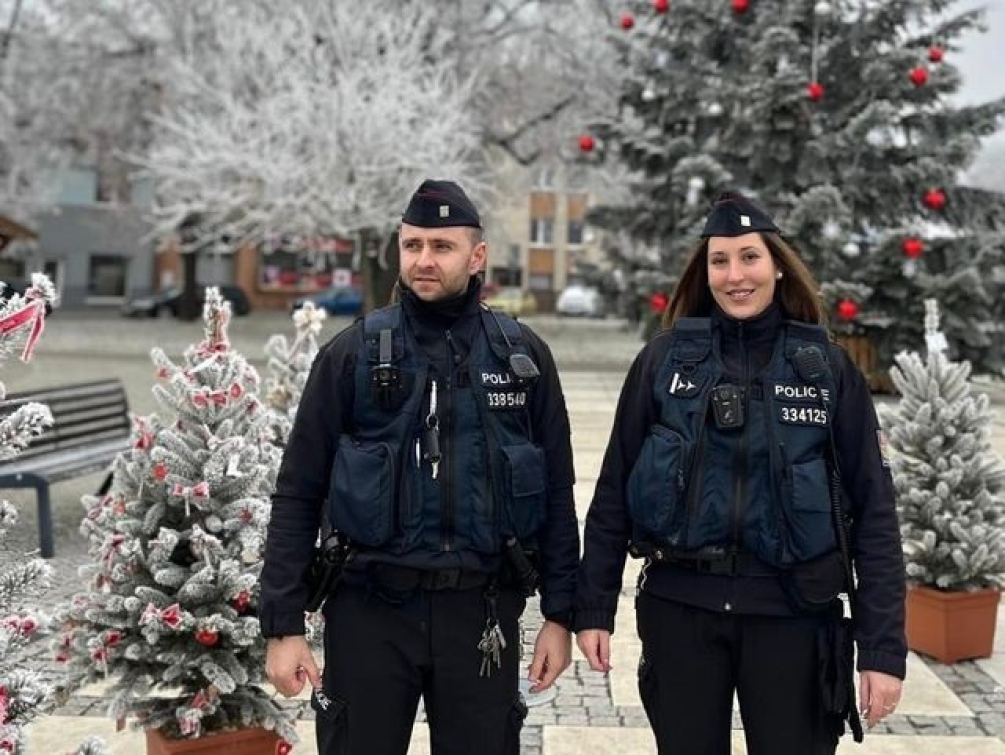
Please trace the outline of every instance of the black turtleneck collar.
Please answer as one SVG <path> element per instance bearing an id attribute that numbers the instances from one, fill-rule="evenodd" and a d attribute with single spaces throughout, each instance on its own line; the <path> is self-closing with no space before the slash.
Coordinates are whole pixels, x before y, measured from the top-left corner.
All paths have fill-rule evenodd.
<path id="1" fill-rule="evenodd" d="M 480 299 L 481 283 L 478 277 L 472 276 L 465 291 L 454 296 L 434 301 L 424 301 L 412 292 L 403 282 L 399 280 L 403 305 L 407 314 L 422 321 L 430 327 L 450 327 L 463 315 L 477 311 Z"/>
<path id="2" fill-rule="evenodd" d="M 720 355 L 727 373 L 731 379 L 749 378 L 759 373 L 770 361 L 778 334 L 783 322 L 783 315 L 778 304 L 773 302 L 761 313 L 749 319 L 737 319 L 727 315 L 716 303 L 711 316 L 714 324 L 720 335 Z"/>

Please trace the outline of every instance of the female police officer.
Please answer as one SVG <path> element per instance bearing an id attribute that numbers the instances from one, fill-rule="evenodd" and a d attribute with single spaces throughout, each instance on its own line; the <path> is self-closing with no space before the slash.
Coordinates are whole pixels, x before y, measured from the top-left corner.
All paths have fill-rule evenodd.
<path id="1" fill-rule="evenodd" d="M 403 216 L 400 237 L 402 302 L 366 315 L 323 348 L 312 368 L 277 479 L 262 578 L 261 627 L 268 641 L 267 675 L 282 694 L 299 694 L 306 676 L 314 687 L 319 750 L 324 755 L 403 755 L 407 749 L 419 699 L 424 698 L 433 755 L 514 755 L 525 710 L 518 693 L 519 615 L 536 579 L 524 548 L 537 548 L 544 617 L 529 672 L 539 690 L 548 687 L 571 661 L 570 622 L 579 545 L 572 491 L 573 478 L 569 423 L 555 366 L 546 345 L 526 327 L 480 306 L 478 274 L 487 256 L 477 211 L 457 183 L 427 180 L 418 188 Z M 308 590 L 307 568 L 323 512 L 352 552 L 340 585 L 326 604 L 324 683 L 303 636 Z"/>
<path id="2" fill-rule="evenodd" d="M 594 670 L 609 670 L 609 646 L 626 551 L 646 559 L 637 590 L 637 624 L 642 643 L 639 688 L 661 753 L 680 755 L 729 755 L 733 691 L 738 695 L 749 755 L 802 755 L 833 753 L 846 716 L 858 724 L 850 682 L 841 701 L 841 666 L 839 593 L 847 589 L 839 528 L 852 519 L 850 543 L 858 579 L 852 603 L 860 673 L 860 703 L 870 726 L 895 710 L 907 661 L 903 627 L 904 575 L 891 478 L 881 451 L 882 437 L 864 379 L 842 351 L 828 342 L 815 281 L 768 215 L 743 196 L 725 193 L 715 204 L 667 311 L 667 329 L 640 352 L 625 382 L 606 455 L 587 518 L 574 619 L 580 647 Z"/>

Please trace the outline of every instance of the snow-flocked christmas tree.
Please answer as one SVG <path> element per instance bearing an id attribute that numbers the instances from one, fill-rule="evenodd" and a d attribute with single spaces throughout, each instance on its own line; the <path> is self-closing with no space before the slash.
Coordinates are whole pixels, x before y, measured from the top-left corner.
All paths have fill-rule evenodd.
<path id="1" fill-rule="evenodd" d="M 23 559 L 20 554 L 11 553 L 4 542 L 3 565 L 0 569 L 0 751 L 18 753 L 23 751 L 25 725 L 54 705 L 51 688 L 39 674 L 15 662 L 16 655 L 37 633 L 42 624 L 30 600 L 49 587 L 52 574 L 50 566 L 40 558 Z M 29 338 L 37 338 L 37 329 L 45 320 L 44 302 L 52 300 L 54 294 L 50 281 L 36 274 L 25 297 L 15 294 L 0 307 L 0 360 L 8 358 L 24 337 L 24 328 L 32 328 Z M 22 452 L 33 438 L 41 434 L 53 421 L 49 408 L 37 403 L 25 403 L 0 421 L 0 459 L 8 460 Z M 17 510 L 4 499 L 0 504 L 0 543 L 17 520 Z M 0 401 L 5 397 L 5 389 L 0 382 Z M 21 357 L 30 358 L 30 348 Z"/>
<path id="2" fill-rule="evenodd" d="M 212 287 L 206 291 L 204 340 L 186 350 L 183 364 L 175 364 L 158 348 L 151 353 L 161 382 L 152 390 L 171 420 L 163 423 L 156 417 L 135 419 L 133 448 L 116 459 L 111 490 L 105 497 L 87 496 L 82 500 L 87 513 L 82 525 L 94 563 L 82 569 L 90 579 L 89 591 L 75 596 L 65 614 L 59 657 L 70 664 L 72 679 L 112 679 L 110 715 L 116 718 L 133 717 L 143 728 L 159 728 L 168 737 L 192 738 L 226 729 L 250 727 L 273 729 L 286 741 L 297 741 L 290 718 L 261 687 L 266 649 L 256 615 L 259 570 L 278 451 L 270 441 L 270 415 L 258 397 L 259 375 L 229 344 L 226 331 L 231 308 Z"/>
<path id="3" fill-rule="evenodd" d="M 925 302 L 926 359 L 915 353 L 900 353 L 890 374 L 902 397 L 896 406 L 881 412 L 889 431 L 894 478 L 908 580 L 924 586 L 953 591 L 1005 586 L 1005 466 L 992 449 L 989 437 L 992 417 L 987 394 L 971 395 L 969 362 L 951 362 L 946 354 L 947 341 L 939 328 L 938 304 L 932 298 Z"/>
<path id="4" fill-rule="evenodd" d="M 17 511 L 7 500 L 0 502 L 0 626 L 0 752 L 16 755 L 25 752 L 25 726 L 39 716 L 51 711 L 55 707 L 54 689 L 38 672 L 25 667 L 18 660 L 19 653 L 38 635 L 45 620 L 31 602 L 50 586 L 53 570 L 44 560 L 13 552 L 4 539 L 9 529 L 16 523 Z M 44 327 L 46 306 L 55 300 L 55 289 L 46 276 L 34 274 L 31 286 L 23 296 L 15 294 L 0 306 L 0 361 L 7 359 L 18 347 L 23 347 L 21 359 L 27 362 Z M 18 455 L 54 421 L 49 409 L 41 403 L 30 402 L 19 405 L 0 421 L 0 460 L 10 460 Z M 78 747 L 75 755 L 107 755 L 108 750 L 102 740 L 91 737 Z M 0 402 L 5 399 L 5 388 L 0 382 Z"/>
<path id="5" fill-rule="evenodd" d="M 281 448 L 285 448 L 302 393 L 318 349 L 317 340 L 327 313 L 310 302 L 305 302 L 301 308 L 295 311 L 292 318 L 295 328 L 295 337 L 291 344 L 283 333 L 270 336 L 265 348 L 268 359 L 267 366 L 272 376 L 266 380 L 265 402 L 274 415 L 273 429 L 275 441 Z"/>

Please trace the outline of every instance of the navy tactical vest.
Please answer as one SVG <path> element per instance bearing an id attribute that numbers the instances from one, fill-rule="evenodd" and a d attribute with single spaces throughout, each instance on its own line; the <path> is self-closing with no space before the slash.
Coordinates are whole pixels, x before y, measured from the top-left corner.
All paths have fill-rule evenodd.
<path id="1" fill-rule="evenodd" d="M 828 422 L 836 409 L 836 388 L 828 362 L 828 338 L 824 328 L 793 322 L 783 323 L 768 366 L 745 386 L 745 420 L 742 427 L 721 429 L 711 420 L 713 389 L 724 381 L 717 336 L 706 318 L 683 318 L 675 324 L 667 357 L 655 376 L 654 391 L 661 418 L 651 429 L 628 479 L 626 497 L 633 524 L 633 550 L 649 555 L 657 548 L 665 558 L 687 558 L 724 551 L 747 552 L 776 567 L 787 567 L 827 553 L 836 547 L 829 491 Z M 796 367 L 795 353 L 809 346 L 820 350 L 822 369 L 807 382 Z"/>
<path id="2" fill-rule="evenodd" d="M 354 430 L 340 437 L 332 472 L 328 513 L 331 524 L 357 545 L 393 553 L 463 551 L 491 554 L 500 552 L 503 540 L 512 536 L 530 544 L 544 518 L 547 483 L 544 451 L 533 442 L 529 414 L 532 385 L 521 382 L 509 369 L 510 353 L 527 353 L 518 323 L 500 313 L 481 311 L 481 322 L 466 359 L 450 376 L 435 376 L 401 314 L 401 305 L 392 305 L 365 316 L 355 367 Z M 374 401 L 372 370 L 388 364 L 400 371 L 400 400 L 392 408 Z M 441 459 L 434 479 L 431 463 L 423 458 L 423 424 L 429 413 L 434 379 Z"/>

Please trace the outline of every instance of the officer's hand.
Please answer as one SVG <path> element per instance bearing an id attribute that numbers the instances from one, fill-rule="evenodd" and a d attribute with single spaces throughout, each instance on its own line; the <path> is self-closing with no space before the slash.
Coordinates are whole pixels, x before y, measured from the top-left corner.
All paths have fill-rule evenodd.
<path id="1" fill-rule="evenodd" d="M 609 672 L 612 667 L 610 663 L 610 634 L 607 630 L 599 629 L 586 629 L 577 633 L 577 643 L 580 650 L 588 662 L 591 669 L 605 673 Z"/>
<path id="2" fill-rule="evenodd" d="M 859 681 L 859 705 L 862 716 L 866 718 L 868 727 L 871 728 L 881 720 L 893 712 L 900 700 L 902 689 L 902 681 L 896 677 L 877 671 L 861 671 Z"/>
<path id="3" fill-rule="evenodd" d="M 533 659 L 529 669 L 528 678 L 535 683 L 531 686 L 531 691 L 536 693 L 548 689 L 558 677 L 571 663 L 571 638 L 569 630 L 561 625 L 551 621 L 545 621 L 536 639 Z"/>
<path id="4" fill-rule="evenodd" d="M 320 689 L 322 685 L 321 676 L 313 655 L 304 636 L 289 636 L 282 638 L 272 638 L 267 641 L 266 674 L 269 680 L 281 694 L 287 697 L 297 696 L 303 690 L 305 679 L 309 680 L 314 689 Z"/>

